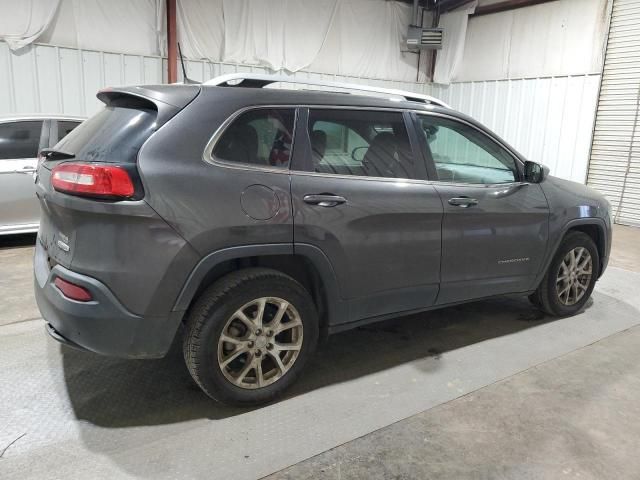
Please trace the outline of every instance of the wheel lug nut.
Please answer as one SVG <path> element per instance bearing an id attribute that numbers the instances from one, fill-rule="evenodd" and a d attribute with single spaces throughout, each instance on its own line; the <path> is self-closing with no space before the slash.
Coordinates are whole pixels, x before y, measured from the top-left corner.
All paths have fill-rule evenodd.
<path id="1" fill-rule="evenodd" d="M 262 333 L 261 329 L 257 329 L 255 333 L 257 335 L 261 335 Z"/>
<path id="2" fill-rule="evenodd" d="M 262 353 L 260 349 L 259 349 L 257 350 L 256 350 L 255 354 L 257 357 L 261 356 Z"/>
<path id="3" fill-rule="evenodd" d="M 254 346 L 254 342 L 253 341 L 250 341 L 249 340 L 248 345 L 250 348 Z"/>
<path id="4" fill-rule="evenodd" d="M 273 348 L 273 344 L 272 343 L 268 343 L 270 344 L 267 344 L 267 349 L 270 350 Z"/>
<path id="5" fill-rule="evenodd" d="M 270 329 L 268 332 L 267 330 L 267 336 L 270 337 L 274 334 L 273 333 Z"/>

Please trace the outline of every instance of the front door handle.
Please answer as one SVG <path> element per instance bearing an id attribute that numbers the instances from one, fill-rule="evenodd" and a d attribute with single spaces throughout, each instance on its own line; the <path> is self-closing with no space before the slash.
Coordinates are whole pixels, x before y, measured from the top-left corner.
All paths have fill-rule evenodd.
<path id="1" fill-rule="evenodd" d="M 448 200 L 448 203 L 453 206 L 457 206 L 463 208 L 467 208 L 478 204 L 478 201 L 476 199 L 467 197 L 456 197 Z"/>
<path id="2" fill-rule="evenodd" d="M 304 202 L 308 204 L 321 206 L 324 207 L 333 207 L 337 205 L 346 203 L 346 199 L 341 196 L 329 194 L 308 194 L 303 197 Z"/>

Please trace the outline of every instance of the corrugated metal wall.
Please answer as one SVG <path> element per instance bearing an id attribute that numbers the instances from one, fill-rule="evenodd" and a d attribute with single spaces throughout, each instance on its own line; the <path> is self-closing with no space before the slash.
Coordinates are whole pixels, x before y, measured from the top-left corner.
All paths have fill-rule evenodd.
<path id="1" fill-rule="evenodd" d="M 456 83 L 449 86 L 350 77 L 303 72 L 291 75 L 297 79 L 318 78 L 341 82 L 364 83 L 377 86 L 409 90 L 434 95 L 449 103 L 452 107 L 474 117 L 492 129 L 529 158 L 549 165 L 553 174 L 581 182 L 585 182 L 599 80 L 598 75 Z M 97 90 L 108 85 L 155 83 L 166 81 L 166 60 L 159 57 L 129 55 L 41 45 L 33 45 L 13 54 L 4 42 L 0 42 L 0 115 L 11 113 L 65 113 L 77 115 L 90 115 L 101 105 L 94 96 Z M 225 73 L 242 72 L 270 73 L 269 69 L 253 66 L 213 63 L 205 61 L 186 61 L 187 75 L 194 80 L 206 80 Z"/>
<path id="2" fill-rule="evenodd" d="M 102 105 L 95 97 L 96 92 L 101 88 L 108 85 L 151 83 L 162 83 L 166 76 L 166 60 L 159 57 L 151 57 L 83 50 L 45 45 L 32 45 L 12 53 L 5 42 L 0 42 L 0 115 L 12 113 L 63 113 L 75 115 L 91 115 Z"/>

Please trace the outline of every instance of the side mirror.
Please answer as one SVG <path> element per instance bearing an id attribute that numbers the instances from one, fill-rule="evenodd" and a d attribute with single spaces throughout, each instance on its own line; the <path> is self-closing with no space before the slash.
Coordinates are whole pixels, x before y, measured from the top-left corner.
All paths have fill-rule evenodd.
<path id="1" fill-rule="evenodd" d="M 541 164 L 531 161 L 526 161 L 524 165 L 524 178 L 526 182 L 533 183 L 540 183 L 548 176 L 549 172 L 549 168 Z"/>

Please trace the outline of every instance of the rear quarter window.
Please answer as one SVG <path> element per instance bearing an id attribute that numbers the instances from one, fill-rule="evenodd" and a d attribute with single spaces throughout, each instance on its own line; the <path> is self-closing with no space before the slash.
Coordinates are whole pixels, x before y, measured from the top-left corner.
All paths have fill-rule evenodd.
<path id="1" fill-rule="evenodd" d="M 142 145 L 156 129 L 156 123 L 157 111 L 153 109 L 125 107 L 121 106 L 106 106 L 99 112 L 75 128 L 54 147 L 54 149 L 73 154 L 77 160 L 89 162 L 122 162 L 136 163 L 137 153 Z"/>
<path id="2" fill-rule="evenodd" d="M 295 114 L 295 110 L 291 108 L 258 108 L 241 114 L 227 127 L 218 140 L 213 149 L 213 157 L 217 159 L 235 163 L 248 164 L 265 167 L 288 168 L 291 151 Z"/>

